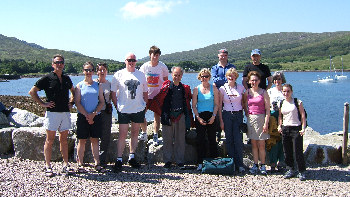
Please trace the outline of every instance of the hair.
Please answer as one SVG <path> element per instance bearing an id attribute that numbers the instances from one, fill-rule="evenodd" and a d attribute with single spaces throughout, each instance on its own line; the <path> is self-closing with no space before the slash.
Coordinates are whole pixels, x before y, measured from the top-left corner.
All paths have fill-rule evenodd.
<path id="1" fill-rule="evenodd" d="M 53 62 L 55 61 L 53 60 L 57 57 L 60 57 L 64 62 L 64 58 L 63 55 L 57 54 L 53 56 L 52 61 Z"/>
<path id="2" fill-rule="evenodd" d="M 154 45 L 150 47 L 149 51 L 149 55 L 151 55 L 153 52 L 153 54 L 157 54 L 161 55 L 161 50 L 156 46 Z"/>
<path id="3" fill-rule="evenodd" d="M 249 81 L 251 77 L 254 76 L 258 77 L 260 81 L 261 79 L 261 75 L 256 71 L 250 71 L 247 76 L 247 77 Z"/>
<path id="4" fill-rule="evenodd" d="M 281 77 L 282 81 L 282 84 L 286 83 L 286 80 L 283 72 L 281 71 L 278 71 L 274 72 L 274 73 L 272 77 L 273 77 L 273 81 L 274 80 L 278 77 Z"/>
<path id="5" fill-rule="evenodd" d="M 108 67 L 107 64 L 103 62 L 104 63 L 97 63 L 97 70 L 98 70 L 100 66 L 101 66 L 107 69 L 108 71 Z"/>
<path id="6" fill-rule="evenodd" d="M 88 61 L 87 63 L 86 61 L 83 65 L 83 69 L 86 65 L 88 65 L 92 66 L 93 71 L 94 70 L 94 66 L 92 62 Z"/>
<path id="7" fill-rule="evenodd" d="M 205 68 L 201 69 L 197 76 L 197 79 L 200 80 L 201 80 L 202 73 L 203 74 L 205 73 L 209 75 L 209 80 L 211 77 L 211 73 L 209 69 L 208 68 Z"/>
<path id="8" fill-rule="evenodd" d="M 225 76 L 227 77 L 231 75 L 234 75 L 235 79 L 238 79 L 239 75 L 239 74 L 235 68 L 231 68 L 226 72 Z"/>
<path id="9" fill-rule="evenodd" d="M 284 84 L 282 87 L 282 88 L 287 87 L 285 88 L 290 88 L 290 89 L 293 93 L 293 89 L 291 84 Z"/>
<path id="10" fill-rule="evenodd" d="M 182 67 L 177 66 L 173 66 L 171 69 L 172 74 L 176 68 L 179 68 L 182 74 L 184 74 L 184 71 Z"/>

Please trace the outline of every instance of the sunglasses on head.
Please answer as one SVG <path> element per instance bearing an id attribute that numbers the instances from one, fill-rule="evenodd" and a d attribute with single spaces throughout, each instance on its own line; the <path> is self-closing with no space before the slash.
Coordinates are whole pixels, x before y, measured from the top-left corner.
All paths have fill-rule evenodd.
<path id="1" fill-rule="evenodd" d="M 53 63 L 55 64 L 64 64 L 64 61 L 57 61 L 55 62 Z"/>
<path id="2" fill-rule="evenodd" d="M 85 72 L 93 72 L 93 69 L 84 69 Z"/>
<path id="3" fill-rule="evenodd" d="M 125 59 L 129 62 L 136 62 L 136 59 Z"/>

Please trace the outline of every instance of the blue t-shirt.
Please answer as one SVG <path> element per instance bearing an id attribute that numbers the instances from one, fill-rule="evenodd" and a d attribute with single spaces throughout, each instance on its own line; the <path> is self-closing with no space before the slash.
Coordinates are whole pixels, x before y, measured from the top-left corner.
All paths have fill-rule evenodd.
<path id="1" fill-rule="evenodd" d="M 227 82 L 226 76 L 225 76 L 227 71 L 231 68 L 237 68 L 232 64 L 228 63 L 224 68 L 218 63 L 218 64 L 213 66 L 211 70 L 211 74 L 213 78 L 213 81 L 218 89 Z"/>
<path id="2" fill-rule="evenodd" d="M 203 94 L 200 90 L 200 85 L 197 86 L 198 90 L 197 105 L 198 114 L 199 113 L 206 111 L 213 112 L 214 106 L 214 100 L 213 85 L 210 85 L 210 92 L 206 94 Z"/>
<path id="3" fill-rule="evenodd" d="M 98 83 L 94 81 L 93 84 L 89 85 L 86 85 L 83 80 L 77 84 L 80 86 L 81 98 L 81 105 L 83 106 L 87 113 L 92 113 L 96 108 L 98 106 L 99 100 L 98 95 L 99 97 L 99 85 Z"/>

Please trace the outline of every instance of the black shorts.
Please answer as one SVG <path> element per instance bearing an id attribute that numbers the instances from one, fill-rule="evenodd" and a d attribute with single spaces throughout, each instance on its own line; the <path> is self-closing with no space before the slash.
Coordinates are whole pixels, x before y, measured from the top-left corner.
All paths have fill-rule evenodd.
<path id="1" fill-rule="evenodd" d="M 101 138 L 102 136 L 102 127 L 101 114 L 95 116 L 94 118 L 94 122 L 91 126 L 86 119 L 86 117 L 80 113 L 78 113 L 77 122 L 77 138 L 80 139 L 97 138 Z"/>
<path id="2" fill-rule="evenodd" d="M 122 113 L 117 110 L 118 118 L 118 123 L 121 124 L 129 124 L 131 122 L 138 123 L 142 123 L 144 122 L 145 114 L 145 110 L 135 113 Z"/>

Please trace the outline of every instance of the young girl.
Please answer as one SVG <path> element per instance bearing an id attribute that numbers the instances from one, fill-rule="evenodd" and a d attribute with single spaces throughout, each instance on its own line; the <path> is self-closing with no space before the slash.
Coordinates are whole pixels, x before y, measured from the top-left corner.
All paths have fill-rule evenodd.
<path id="1" fill-rule="evenodd" d="M 292 96 L 293 92 L 292 86 L 289 84 L 285 84 L 282 89 L 282 92 L 286 100 L 281 101 L 279 113 L 279 123 L 278 130 L 282 135 L 282 140 L 285 157 L 285 160 L 288 170 L 284 176 L 285 179 L 294 177 L 296 174 L 294 167 L 294 156 L 293 152 L 295 152 L 295 157 L 299 172 L 297 176 L 301 181 L 305 180 L 305 170 L 306 170 L 304 157 L 303 152 L 303 136 L 305 132 L 306 123 L 305 114 L 302 102 L 303 101 L 297 100 L 299 108 L 298 110 L 296 106 L 295 101 Z"/>

